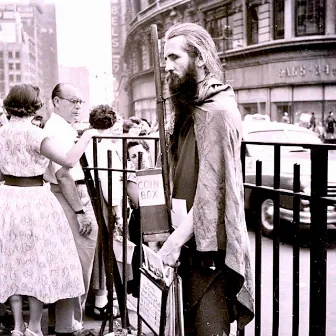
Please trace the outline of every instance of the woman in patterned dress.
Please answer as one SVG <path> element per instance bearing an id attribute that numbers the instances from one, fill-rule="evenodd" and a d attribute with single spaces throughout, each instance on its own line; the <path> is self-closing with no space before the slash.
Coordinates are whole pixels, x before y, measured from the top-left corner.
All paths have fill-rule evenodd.
<path id="1" fill-rule="evenodd" d="M 18 84 L 13 87 L 4 101 L 4 106 L 7 112 L 11 117 L 9 122 L 0 128 L 0 179 L 6 182 L 0 186 L 0 303 L 10 300 L 15 324 L 12 336 L 34 335 L 42 336 L 41 323 L 43 303 L 50 303 L 63 299 L 77 297 L 84 293 L 84 287 L 80 263 L 71 231 L 64 212 L 56 197 L 51 192 L 48 184 L 44 183 L 42 177 L 50 160 L 69 168 L 73 167 L 80 157 L 94 134 L 95 130 L 87 130 L 80 139 L 68 153 L 64 153 L 43 129 L 36 127 L 32 122 L 37 110 L 41 108 L 43 104 L 39 96 L 39 88 L 29 84 Z M 30 311 L 29 324 L 27 328 L 23 321 L 22 310 L 22 296 L 28 296 Z"/>

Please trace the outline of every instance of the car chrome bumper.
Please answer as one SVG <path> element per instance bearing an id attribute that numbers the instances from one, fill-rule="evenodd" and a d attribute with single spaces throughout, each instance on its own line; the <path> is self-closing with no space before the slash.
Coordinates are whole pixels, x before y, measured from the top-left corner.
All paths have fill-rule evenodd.
<path id="1" fill-rule="evenodd" d="M 289 221 L 293 221 L 293 210 L 282 208 L 280 208 L 280 218 L 283 220 Z M 311 215 L 310 211 L 300 211 L 300 224 L 310 225 L 311 221 Z M 327 213 L 327 224 L 336 224 L 336 210 L 332 211 L 328 210 Z"/>

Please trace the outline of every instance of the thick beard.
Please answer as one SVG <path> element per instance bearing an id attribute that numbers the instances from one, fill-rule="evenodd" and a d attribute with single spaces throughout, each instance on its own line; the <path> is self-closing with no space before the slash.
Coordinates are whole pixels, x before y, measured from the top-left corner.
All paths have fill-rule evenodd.
<path id="1" fill-rule="evenodd" d="M 181 78 L 173 74 L 170 74 L 169 90 L 171 98 L 171 102 L 174 115 L 174 125 L 173 132 L 170 138 L 172 156 L 176 160 L 177 156 L 179 135 L 185 135 L 188 131 L 193 123 L 193 112 L 195 104 L 195 97 L 196 99 L 198 85 L 197 80 L 197 76 L 195 63 L 193 59 L 191 59 L 186 70 L 185 75 Z"/>

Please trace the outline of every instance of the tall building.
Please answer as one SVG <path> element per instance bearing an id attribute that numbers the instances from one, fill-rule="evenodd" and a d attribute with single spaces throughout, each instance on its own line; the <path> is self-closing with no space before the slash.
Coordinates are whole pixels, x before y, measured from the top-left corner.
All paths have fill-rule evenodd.
<path id="1" fill-rule="evenodd" d="M 234 0 L 230 1 L 198 0 L 135 0 L 127 2 L 126 16 L 127 32 L 127 39 L 122 53 L 128 72 L 125 86 L 128 99 L 128 113 L 149 119 L 155 122 L 155 92 L 152 59 L 150 49 L 150 24 L 155 23 L 158 27 L 160 50 L 164 49 L 162 39 L 166 30 L 175 22 L 195 22 L 205 27 L 215 40 L 225 73 L 225 81 L 233 86 L 242 116 L 253 113 L 268 114 L 272 120 L 282 120 L 283 114 L 287 112 L 292 123 L 296 123 L 302 115 L 314 112 L 318 121 L 324 121 L 329 111 L 336 112 L 336 54 L 335 50 L 336 34 L 336 25 L 335 0 Z M 167 87 L 164 77 L 164 60 L 161 56 L 163 92 L 167 97 Z"/>
<path id="2" fill-rule="evenodd" d="M 59 81 L 58 64 L 57 44 L 56 21 L 56 12 L 54 4 L 43 4 L 43 12 L 41 26 L 41 60 L 43 88 L 45 93 L 50 96 L 52 91 L 55 86 Z"/>
<path id="3" fill-rule="evenodd" d="M 21 16 L 15 11 L 15 5 L 11 4 L 0 4 L 0 95 L 2 99 L 11 87 L 13 85 L 18 82 L 25 81 L 30 81 L 30 59 L 29 44 L 27 40 L 27 36 L 22 29 Z"/>
<path id="4" fill-rule="evenodd" d="M 40 86 L 42 98 L 46 100 L 50 95 L 52 87 L 58 82 L 58 71 L 56 29 L 55 6 L 50 4 L 45 4 L 41 1 L 9 1 L 5 4 L 0 4 L 0 49 L 2 53 L 0 53 L 0 95 L 5 95 L 13 85 L 19 82 L 30 82 Z"/>
<path id="5" fill-rule="evenodd" d="M 127 67 L 124 61 L 123 54 L 124 47 L 127 35 L 126 13 L 127 7 L 127 1 L 119 0 L 110 0 L 111 8 L 111 33 L 112 55 L 112 72 L 114 80 L 113 86 L 114 94 L 114 107 L 117 112 L 126 117 L 128 116 L 128 102 L 129 104 L 127 89 L 126 85 L 128 77 Z"/>

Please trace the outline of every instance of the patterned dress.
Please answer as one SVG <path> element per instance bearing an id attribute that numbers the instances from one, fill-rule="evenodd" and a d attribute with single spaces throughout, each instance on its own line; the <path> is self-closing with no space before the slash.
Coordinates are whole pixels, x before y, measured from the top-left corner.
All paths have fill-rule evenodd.
<path id="1" fill-rule="evenodd" d="M 0 302 L 4 302 L 11 296 L 15 294 L 32 296 L 45 303 L 51 303 L 61 299 L 77 297 L 84 293 L 84 287 L 81 266 L 71 231 L 64 212 L 60 204 L 51 191 L 48 183 L 42 186 L 22 187 L 11 186 L 2 184 L 0 188 Z M 12 116 L 10 122 L 0 128 L 0 170 L 3 175 L 10 175 L 24 177 L 43 175 L 50 161 L 39 153 L 42 140 L 48 136 L 43 130 L 31 124 L 32 117 L 19 118 Z"/>

